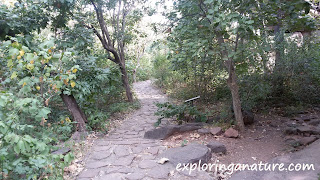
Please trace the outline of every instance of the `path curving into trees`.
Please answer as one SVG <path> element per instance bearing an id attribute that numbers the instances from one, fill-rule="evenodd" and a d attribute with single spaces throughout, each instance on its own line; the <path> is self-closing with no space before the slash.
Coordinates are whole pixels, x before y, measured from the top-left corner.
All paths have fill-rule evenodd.
<path id="1" fill-rule="evenodd" d="M 157 109 L 154 103 L 157 102 L 163 102 L 167 100 L 166 96 L 162 94 L 159 90 L 152 86 L 152 81 L 148 80 L 148 81 L 139 82 L 134 84 L 134 90 L 141 103 L 141 108 L 125 119 L 123 120 L 123 124 L 110 133 L 106 137 L 96 140 L 89 155 L 85 158 L 85 168 L 76 179 L 82 180 L 87 179 L 99 179 L 104 180 L 108 179 L 112 180 L 121 179 L 128 179 L 132 180 L 137 179 L 182 179 L 194 179 L 194 177 L 189 177 L 182 174 L 172 174 L 175 167 L 168 165 L 163 165 L 156 163 L 159 159 L 158 155 L 166 149 L 166 147 L 161 145 L 161 140 L 149 140 L 143 138 L 145 131 L 153 127 L 153 123 L 156 122 L 157 118 L 154 113 Z"/>

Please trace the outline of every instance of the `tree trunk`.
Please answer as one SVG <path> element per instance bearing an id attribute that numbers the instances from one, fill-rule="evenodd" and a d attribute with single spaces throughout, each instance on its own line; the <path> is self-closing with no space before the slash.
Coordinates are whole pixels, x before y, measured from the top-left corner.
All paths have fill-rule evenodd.
<path id="1" fill-rule="evenodd" d="M 234 61 L 233 63 L 232 59 L 228 58 L 228 52 L 225 47 L 224 49 L 221 49 L 221 53 L 222 59 L 226 58 L 229 60 L 226 60 L 225 59 L 224 64 L 229 74 L 229 76 L 227 82 L 227 83 L 232 95 L 233 107 L 238 128 L 239 128 L 240 132 L 242 132 L 246 129 L 245 128 L 243 120 L 241 103 L 239 95 L 239 88 L 237 82 L 237 78 L 234 66 Z M 217 33 L 217 37 L 220 47 L 224 47 L 224 42 L 223 37 L 221 34 Z"/>
<path id="2" fill-rule="evenodd" d="M 133 82 L 136 83 L 137 82 L 136 77 L 136 73 L 137 69 L 136 67 L 133 71 Z"/>
<path id="3" fill-rule="evenodd" d="M 278 10 L 277 17 L 278 21 L 275 27 L 274 26 L 274 31 L 275 41 L 274 39 L 275 45 L 275 62 L 273 72 L 273 78 L 272 82 L 273 88 L 273 92 L 272 94 L 277 98 L 282 97 L 284 92 L 284 88 L 283 84 L 284 84 L 283 68 L 282 68 L 284 64 L 283 59 L 284 49 L 283 45 L 284 39 L 283 33 L 281 31 L 282 24 L 281 19 L 281 10 Z M 279 98 L 278 101 L 280 100 L 281 101 Z"/>
<path id="4" fill-rule="evenodd" d="M 126 91 L 126 95 L 129 102 L 133 102 L 133 96 L 131 91 L 129 82 L 128 81 L 128 77 L 125 67 L 126 66 L 121 63 L 119 63 L 120 70 L 122 74 L 121 77 L 122 82 L 124 87 Z"/>
<path id="5" fill-rule="evenodd" d="M 86 126 L 85 122 L 87 122 L 86 116 L 85 115 L 80 108 L 77 103 L 76 100 L 73 95 L 66 95 L 62 93 L 61 92 L 60 96 L 67 107 L 72 116 L 74 121 L 77 122 L 77 131 L 84 132 L 86 131 Z"/>
<path id="6" fill-rule="evenodd" d="M 240 131 L 242 132 L 245 130 L 245 126 L 244 126 L 241 103 L 239 95 L 239 88 L 237 82 L 237 77 L 235 71 L 234 64 L 232 60 L 226 60 L 225 63 L 226 68 L 229 69 L 229 76 L 227 80 L 227 84 L 230 90 L 232 95 L 233 107 L 235 115 L 235 118 Z"/>
<path id="7" fill-rule="evenodd" d="M 274 68 L 275 72 L 281 71 L 282 68 L 281 67 L 283 63 L 282 62 L 281 56 L 283 55 L 284 50 L 283 46 L 284 36 L 282 32 L 281 33 L 282 21 L 282 17 L 283 13 L 281 9 L 279 9 L 277 13 L 277 23 L 274 27 L 275 45 L 275 64 Z"/>

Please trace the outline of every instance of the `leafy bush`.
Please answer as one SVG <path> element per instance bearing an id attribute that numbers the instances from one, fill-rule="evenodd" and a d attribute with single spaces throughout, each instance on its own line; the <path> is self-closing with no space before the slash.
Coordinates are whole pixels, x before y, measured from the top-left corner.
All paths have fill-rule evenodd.
<path id="1" fill-rule="evenodd" d="M 108 110 L 110 114 L 121 112 L 123 112 L 127 111 L 131 109 L 136 109 L 140 108 L 140 103 L 139 101 L 135 101 L 132 103 L 123 102 L 115 103 L 113 104 L 108 107 Z"/>
<path id="2" fill-rule="evenodd" d="M 107 120 L 109 117 L 110 116 L 109 113 L 100 111 L 101 110 L 96 110 L 89 112 L 87 110 L 87 113 L 88 117 L 87 117 L 89 128 L 90 126 L 91 130 L 98 131 L 104 131 L 104 132 L 108 131 L 107 127 L 106 126 Z"/>
<path id="3" fill-rule="evenodd" d="M 67 94 L 71 93 L 76 85 L 76 73 L 80 66 L 75 65 L 70 67 L 68 63 L 72 60 L 72 52 L 54 52 L 54 42 L 49 40 L 35 46 L 28 47 L 18 42 L 23 40 L 28 41 L 22 37 L 12 38 L 13 43 L 10 41 L 6 41 L 1 44 L 1 63 L 7 66 L 1 67 L 4 72 L 3 90 L 0 94 L 0 145 L 1 173 L 2 178 L 11 179 L 35 179 L 58 176 L 62 177 L 63 169 L 72 159 L 72 154 L 60 155 L 52 155 L 53 147 L 59 139 L 57 134 L 65 135 L 71 133 L 72 126 L 68 123 L 59 119 L 50 119 L 50 118 L 52 99 L 60 94 L 62 90 Z M 65 62 L 66 66 L 61 67 Z"/>
<path id="4" fill-rule="evenodd" d="M 63 172 L 62 170 L 67 164 L 71 162 L 73 156 L 70 153 L 66 155 L 54 155 L 50 153 L 53 149 L 52 144 L 55 144 L 54 140 L 44 134 L 44 129 L 50 128 L 48 126 L 44 126 L 44 118 L 48 117 L 50 111 L 47 107 L 43 107 L 42 103 L 38 100 L 33 98 L 20 98 L 8 92 L 0 92 L 0 99 L 0 146 L 1 172 L 0 177 L 7 179 L 37 179 L 41 177 L 56 175 L 62 176 Z"/>
<path id="5" fill-rule="evenodd" d="M 155 115 L 160 116 L 155 124 L 155 126 L 159 126 L 161 123 L 162 119 L 167 118 L 175 118 L 178 122 L 178 124 L 182 124 L 183 122 L 190 121 L 202 122 L 206 122 L 207 118 L 205 114 L 197 110 L 196 107 L 193 107 L 186 104 L 178 105 L 173 104 L 168 102 L 164 103 L 157 103 L 156 105 L 158 108 L 157 112 L 155 112 Z"/>

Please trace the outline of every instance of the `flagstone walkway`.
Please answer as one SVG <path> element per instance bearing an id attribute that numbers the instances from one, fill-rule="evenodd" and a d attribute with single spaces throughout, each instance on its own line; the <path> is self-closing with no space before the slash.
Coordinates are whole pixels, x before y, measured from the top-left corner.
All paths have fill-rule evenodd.
<path id="1" fill-rule="evenodd" d="M 85 159 L 85 168 L 76 179 L 81 180 L 89 179 L 96 180 L 142 180 L 165 179 L 212 179 L 207 173 L 201 172 L 192 173 L 190 176 L 185 172 L 177 172 L 173 166 L 167 163 L 162 165 L 156 162 L 160 159 L 159 154 L 166 150 L 166 147 L 161 145 L 161 140 L 149 140 L 143 138 L 145 131 L 152 128 L 157 119 L 154 113 L 157 109 L 154 103 L 167 101 L 166 96 L 153 86 L 150 80 L 146 81 L 140 82 L 134 84 L 134 90 L 141 103 L 141 108 L 125 119 L 120 127 L 117 127 L 114 131 L 109 133 L 106 137 L 101 138 L 95 141 L 90 154 Z"/>

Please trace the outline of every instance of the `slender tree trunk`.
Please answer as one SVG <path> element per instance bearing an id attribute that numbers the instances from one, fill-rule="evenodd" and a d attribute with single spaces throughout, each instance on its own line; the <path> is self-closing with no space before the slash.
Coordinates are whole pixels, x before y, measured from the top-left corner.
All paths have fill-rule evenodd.
<path id="1" fill-rule="evenodd" d="M 93 31 L 97 36 L 102 44 L 105 50 L 114 55 L 114 57 L 113 57 L 109 55 L 108 59 L 120 66 L 119 67 L 122 74 L 121 79 L 124 87 L 126 91 L 126 95 L 128 99 L 129 102 L 133 102 L 133 98 L 132 94 L 128 80 L 128 77 L 125 66 L 125 53 L 124 48 L 125 44 L 124 42 L 125 38 L 124 33 L 125 35 L 126 23 L 126 17 L 131 10 L 132 7 L 128 9 L 125 8 L 125 5 L 123 5 L 122 20 L 120 21 L 121 10 L 120 11 L 121 6 L 121 2 L 126 2 L 124 1 L 119 1 L 118 11 L 116 17 L 117 21 L 113 24 L 117 27 L 114 27 L 115 32 L 114 33 L 118 36 L 120 36 L 114 39 L 113 39 L 108 30 L 108 26 L 107 26 L 103 16 L 103 13 L 101 4 L 97 3 L 96 4 L 94 0 L 90 0 L 96 12 L 97 21 L 98 21 L 101 29 L 101 33 L 92 26 L 84 25 L 87 27 L 91 29 L 93 29 Z M 118 48 L 119 49 L 115 49 L 115 42 L 117 42 Z M 122 26 L 120 30 L 120 22 Z"/>
<path id="2" fill-rule="evenodd" d="M 133 102 L 133 96 L 131 90 L 130 85 L 128 81 L 128 77 L 125 66 L 123 63 L 120 63 L 119 66 L 121 73 L 122 73 L 121 78 L 123 85 L 126 91 L 126 95 L 129 102 Z"/>
<path id="3" fill-rule="evenodd" d="M 133 80 L 135 84 L 137 82 L 136 77 L 136 73 L 137 69 L 136 67 L 133 71 Z"/>
<path id="4" fill-rule="evenodd" d="M 86 116 L 85 115 L 80 108 L 77 103 L 76 100 L 73 95 L 66 95 L 62 93 L 60 95 L 63 101 L 67 107 L 69 111 L 73 117 L 73 120 L 77 122 L 77 131 L 84 132 L 86 131 L 86 126 L 85 122 L 87 122 Z"/>
<path id="5" fill-rule="evenodd" d="M 233 61 L 231 60 L 226 60 L 225 63 L 226 68 L 229 69 L 229 76 L 227 80 L 227 83 L 232 95 L 233 107 L 237 124 L 241 132 L 245 130 L 245 128 L 243 120 L 242 110 L 240 98 L 239 93 L 239 88 L 237 82 L 237 78 L 235 70 Z"/>
<path id="6" fill-rule="evenodd" d="M 283 87 L 284 82 L 284 78 L 282 73 L 283 69 L 282 66 L 283 68 L 284 63 L 282 57 L 283 59 L 284 50 L 283 45 L 284 37 L 282 31 L 281 33 L 282 21 L 282 14 L 281 10 L 278 10 L 277 15 L 277 21 L 278 21 L 275 27 L 274 26 L 274 31 L 275 41 L 274 39 L 275 45 L 275 62 L 273 72 L 273 78 L 272 82 L 273 86 L 273 93 L 275 96 L 276 97 L 280 97 L 283 95 L 284 91 L 284 85 Z"/>
<path id="7" fill-rule="evenodd" d="M 281 9 L 279 9 L 277 13 L 277 23 L 274 27 L 274 31 L 275 41 L 274 39 L 275 45 L 275 61 L 274 72 L 278 73 L 279 72 L 283 69 L 281 67 L 283 63 L 282 60 L 282 56 L 284 52 L 283 44 L 282 46 L 284 40 L 284 36 L 282 32 L 281 33 L 282 21 L 282 15 L 283 13 Z"/>
<path id="8" fill-rule="evenodd" d="M 222 59 L 227 58 L 229 59 L 223 62 L 229 74 L 227 81 L 228 86 L 231 92 L 233 104 L 234 114 L 235 112 L 235 118 L 240 131 L 243 132 L 245 129 L 243 119 L 241 103 L 239 93 L 239 88 L 237 82 L 237 78 L 235 70 L 234 63 L 232 60 L 233 59 L 228 58 L 228 52 L 225 48 L 221 50 L 221 53 Z M 217 37 L 219 45 L 222 47 L 224 47 L 224 41 L 222 36 L 218 33 L 217 32 Z"/>

